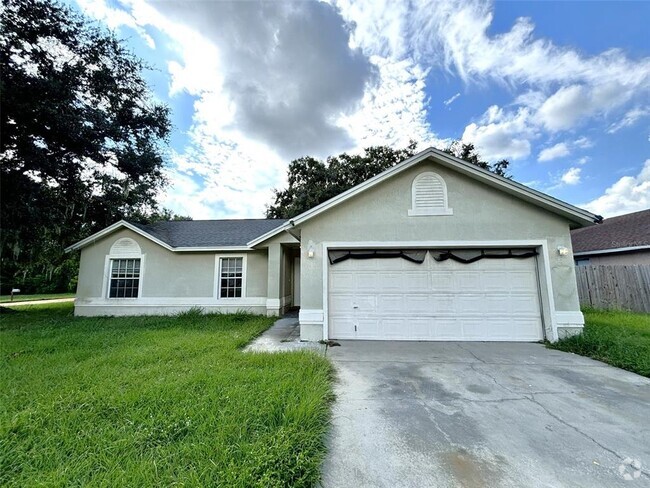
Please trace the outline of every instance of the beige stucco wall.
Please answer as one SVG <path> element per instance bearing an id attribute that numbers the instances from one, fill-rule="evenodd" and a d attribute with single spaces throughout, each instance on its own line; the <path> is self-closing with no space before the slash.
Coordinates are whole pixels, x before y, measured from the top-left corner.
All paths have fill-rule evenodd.
<path id="1" fill-rule="evenodd" d="M 596 255 L 588 256 L 589 261 L 589 265 L 595 266 L 602 265 L 645 265 L 650 264 L 650 250 L 642 250 L 644 251 L 611 254 L 607 255 Z M 576 259 L 584 259 L 587 257 L 580 257 Z"/>
<path id="2" fill-rule="evenodd" d="M 306 309 L 323 310 L 323 260 L 322 245 L 323 241 L 352 242 L 368 241 L 383 242 L 531 240 L 547 240 L 555 311 L 580 311 L 572 255 L 562 257 L 555 251 L 559 245 L 571 248 L 569 223 L 560 217 L 432 162 L 425 162 L 401 173 L 301 225 L 302 254 L 301 259 L 301 308 Z M 453 210 L 452 216 L 426 216 L 408 217 L 408 211 L 411 206 L 411 185 L 414 178 L 423 171 L 434 171 L 444 178 L 448 191 L 448 204 Z M 307 248 L 310 241 L 314 242 L 315 256 L 311 260 L 307 256 Z"/>
<path id="3" fill-rule="evenodd" d="M 99 240 L 81 251 L 79 278 L 76 297 L 78 308 L 91 306 L 103 307 L 96 312 L 108 313 L 106 307 L 114 306 L 118 303 L 101 295 L 108 278 L 105 274 L 106 257 L 110 254 L 110 247 L 120 238 L 128 237 L 137 242 L 143 254 L 142 293 L 138 299 L 123 301 L 119 304 L 128 306 L 133 311 L 139 305 L 170 305 L 177 304 L 208 306 L 218 301 L 215 295 L 215 270 L 217 256 L 246 255 L 246 299 L 259 298 L 261 303 L 267 297 L 267 253 L 265 249 L 247 252 L 173 252 L 128 229 L 123 229 Z M 232 308 L 250 308 L 251 300 L 237 302 L 237 299 L 230 299 Z M 255 311 L 266 312 L 263 308 Z"/>

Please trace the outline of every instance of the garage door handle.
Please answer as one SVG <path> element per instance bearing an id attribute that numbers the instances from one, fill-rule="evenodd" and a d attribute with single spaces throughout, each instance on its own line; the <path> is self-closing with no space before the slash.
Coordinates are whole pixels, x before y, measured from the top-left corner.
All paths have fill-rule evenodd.
<path id="1" fill-rule="evenodd" d="M 359 308 L 358 305 L 353 305 L 354 310 L 355 309 L 358 309 Z"/>

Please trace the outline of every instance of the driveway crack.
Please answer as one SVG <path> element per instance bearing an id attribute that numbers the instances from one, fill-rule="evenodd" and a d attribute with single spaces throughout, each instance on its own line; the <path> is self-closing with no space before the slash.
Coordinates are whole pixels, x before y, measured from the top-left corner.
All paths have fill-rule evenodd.
<path id="1" fill-rule="evenodd" d="M 627 458 L 614 450 L 604 445 L 588 434 L 584 432 L 577 427 L 571 424 L 552 412 L 544 405 L 535 399 L 534 395 L 526 395 L 527 399 L 541 408 L 551 417 L 560 423 L 568 427 L 584 437 L 588 439 L 605 451 L 613 455 L 622 461 Z M 650 474 L 647 470 L 641 469 L 641 473 L 646 477 L 650 477 Z"/>
<path id="2" fill-rule="evenodd" d="M 487 377 L 491 379 L 494 383 L 496 385 L 515 395 L 519 394 L 508 387 L 499 383 L 495 377 L 488 372 L 484 370 L 476 369 L 476 367 L 474 364 L 470 364 L 470 369 L 471 369 L 477 373 Z"/>
<path id="3" fill-rule="evenodd" d="M 456 344 L 458 347 L 468 353 L 480 362 L 485 364 L 485 361 L 480 358 L 474 353 L 470 350 L 464 347 L 460 344 Z"/>

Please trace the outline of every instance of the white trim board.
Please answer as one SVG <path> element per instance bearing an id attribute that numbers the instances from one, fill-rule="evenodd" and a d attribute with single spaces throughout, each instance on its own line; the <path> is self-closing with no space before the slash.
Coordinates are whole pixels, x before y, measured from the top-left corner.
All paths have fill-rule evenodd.
<path id="1" fill-rule="evenodd" d="M 130 223 L 124 220 L 120 220 L 106 228 L 66 248 L 64 252 L 69 252 L 81 249 L 90 245 L 110 234 L 122 228 L 130 230 L 172 252 L 190 252 L 249 251 L 253 250 L 248 246 L 215 246 L 193 247 L 173 247 Z"/>
<path id="2" fill-rule="evenodd" d="M 429 148 L 406 160 L 352 188 L 297 216 L 280 226 L 249 242 L 249 247 L 254 247 L 277 234 L 312 218 L 395 175 L 400 173 L 425 160 L 432 157 L 436 163 L 470 177 L 481 181 L 491 186 L 506 192 L 584 226 L 592 225 L 600 220 L 598 216 L 514 181 L 495 174 L 489 171 L 433 148 Z"/>
<path id="3" fill-rule="evenodd" d="M 641 251 L 646 250 L 650 250 L 650 245 L 645 245 L 643 246 L 638 246 L 617 248 L 597 250 L 589 251 L 575 252 L 573 253 L 574 257 L 579 257 L 595 255 L 619 253 Z"/>
<path id="4" fill-rule="evenodd" d="M 502 240 L 500 241 L 398 241 L 394 242 L 378 241 L 352 242 L 322 242 L 322 251 L 323 294 L 322 327 L 323 340 L 329 340 L 329 321 L 328 312 L 329 304 L 328 293 L 329 267 L 328 250 L 333 249 L 376 248 L 380 249 L 401 248 L 490 248 L 513 247 L 532 247 L 538 249 L 537 264 L 537 274 L 539 283 L 541 315 L 545 338 L 554 343 L 558 338 L 558 330 L 551 278 L 548 240 Z M 316 313 L 312 315 L 304 315 L 305 319 L 309 318 L 315 321 Z M 300 323 L 303 316 L 302 310 L 299 317 Z M 313 324 L 321 324 L 321 322 L 311 322 Z M 568 255 L 565 259 L 572 259 Z"/>
<path id="5" fill-rule="evenodd" d="M 266 307 L 266 297 L 257 297 L 218 299 L 211 297 L 141 297 L 137 299 L 119 298 L 112 299 L 97 297 L 75 299 L 75 306 L 91 306 L 114 307 L 140 307 L 175 306 L 209 306 L 218 307 L 255 306 Z"/>

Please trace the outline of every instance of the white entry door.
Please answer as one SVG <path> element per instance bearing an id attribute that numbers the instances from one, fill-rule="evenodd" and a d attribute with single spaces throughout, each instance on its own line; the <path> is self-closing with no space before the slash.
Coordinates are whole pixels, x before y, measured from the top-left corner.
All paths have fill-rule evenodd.
<path id="1" fill-rule="evenodd" d="M 462 264 L 451 260 L 436 262 L 428 252 L 425 262 L 419 265 L 400 258 L 390 259 L 345 260 L 329 267 L 329 292 L 328 315 L 329 338 L 336 339 L 447 341 L 538 341 L 544 338 L 539 300 L 539 290 L 535 258 L 519 259 L 483 259 L 471 264 Z"/>

